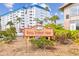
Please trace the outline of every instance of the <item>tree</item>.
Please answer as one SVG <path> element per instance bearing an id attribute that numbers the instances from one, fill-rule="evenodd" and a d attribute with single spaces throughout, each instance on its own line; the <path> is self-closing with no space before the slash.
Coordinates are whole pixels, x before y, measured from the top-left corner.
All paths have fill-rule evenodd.
<path id="1" fill-rule="evenodd" d="M 18 23 L 22 21 L 22 19 L 21 18 L 17 16 L 16 22 Z"/>
<path id="2" fill-rule="evenodd" d="M 45 21 L 49 20 L 50 18 L 49 17 L 45 17 L 44 20 Z"/>
<path id="3" fill-rule="evenodd" d="M 40 22 L 40 19 L 39 18 L 35 18 L 36 21 L 39 22 Z"/>
<path id="4" fill-rule="evenodd" d="M 11 21 L 13 20 L 9 21 L 8 21 L 7 25 L 13 26 L 15 24 Z M 21 22 L 21 18 L 19 17 L 17 17 L 16 22 L 17 23 Z"/>
<path id="5" fill-rule="evenodd" d="M 44 22 L 38 18 L 35 18 L 35 19 L 37 22 L 38 23 L 42 24 Z"/>
<path id="6" fill-rule="evenodd" d="M 1 29 L 1 17 L 0 19 L 0 31 Z"/>
<path id="7" fill-rule="evenodd" d="M 60 18 L 56 15 L 52 16 L 50 19 L 52 22 L 53 20 L 56 25 L 56 20 L 58 20 Z"/>
<path id="8" fill-rule="evenodd" d="M 11 28 L 14 24 L 12 21 L 8 21 L 7 26 L 8 24 Z"/>
<path id="9" fill-rule="evenodd" d="M 6 40 L 6 43 L 12 42 L 11 41 L 16 39 L 16 28 L 14 27 L 14 23 L 12 21 L 8 21 L 6 25 L 9 25 L 11 27 L 6 28 L 5 32 L 2 33 L 4 40 L 5 42 Z"/>
<path id="10" fill-rule="evenodd" d="M 6 25 L 9 25 L 11 27 L 6 28 L 5 32 L 2 34 L 4 36 L 4 40 L 8 43 L 11 42 L 11 41 L 16 39 L 16 34 L 17 34 L 15 26 L 14 28 L 14 23 L 11 21 L 13 20 L 9 21 L 8 21 Z M 20 24 L 18 23 L 21 22 L 21 18 L 19 17 L 17 17 L 16 22 L 16 23 Z"/>
<path id="11" fill-rule="evenodd" d="M 49 17 L 45 17 L 44 20 L 49 20 Z"/>

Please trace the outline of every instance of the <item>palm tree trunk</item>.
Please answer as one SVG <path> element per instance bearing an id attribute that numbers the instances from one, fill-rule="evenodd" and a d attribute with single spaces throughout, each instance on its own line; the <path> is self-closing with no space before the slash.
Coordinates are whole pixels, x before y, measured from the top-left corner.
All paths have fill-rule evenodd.
<path id="1" fill-rule="evenodd" d="M 56 20 L 54 22 L 56 25 Z"/>

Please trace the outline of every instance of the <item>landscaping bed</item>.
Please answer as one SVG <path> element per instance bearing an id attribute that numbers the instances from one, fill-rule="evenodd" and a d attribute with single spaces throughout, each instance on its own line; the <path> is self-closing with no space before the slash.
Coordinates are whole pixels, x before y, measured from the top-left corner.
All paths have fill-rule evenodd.
<path id="1" fill-rule="evenodd" d="M 31 48 L 28 50 L 27 51 L 26 43 L 24 39 L 20 37 L 21 38 L 16 38 L 18 39 L 13 42 L 8 44 L 0 44 L 0 56 L 61 56 L 59 55 L 63 56 L 63 55 L 67 56 L 71 55 L 69 56 L 75 55 L 79 55 L 79 45 L 75 44 L 70 44 L 66 45 L 60 44 L 56 44 L 53 48 L 49 49 L 45 49 L 35 48 Z"/>

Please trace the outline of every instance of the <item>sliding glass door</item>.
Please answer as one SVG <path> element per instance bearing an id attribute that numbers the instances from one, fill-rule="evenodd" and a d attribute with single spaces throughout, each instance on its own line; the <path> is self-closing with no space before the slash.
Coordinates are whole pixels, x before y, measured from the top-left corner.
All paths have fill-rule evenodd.
<path id="1" fill-rule="evenodd" d="M 79 22 L 77 22 L 76 25 L 76 30 L 79 30 Z"/>
<path id="2" fill-rule="evenodd" d="M 70 26 L 70 30 L 76 30 L 76 24 L 75 23 L 71 23 Z"/>
<path id="3" fill-rule="evenodd" d="M 70 24 L 70 30 L 79 30 L 79 20 L 73 20 L 75 21 L 71 21 Z"/>

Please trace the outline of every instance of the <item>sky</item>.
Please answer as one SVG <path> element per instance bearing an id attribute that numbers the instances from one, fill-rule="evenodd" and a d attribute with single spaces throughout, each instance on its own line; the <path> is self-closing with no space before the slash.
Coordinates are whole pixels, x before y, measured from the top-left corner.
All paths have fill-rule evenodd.
<path id="1" fill-rule="evenodd" d="M 7 12 L 15 10 L 24 6 L 26 6 L 26 7 L 32 4 L 33 3 L 0 3 L 0 15 L 7 13 Z M 58 24 L 62 24 L 64 21 L 63 11 L 62 13 L 59 9 L 59 7 L 63 5 L 63 3 L 48 3 L 49 8 L 50 7 L 52 15 L 58 15 L 59 16 L 59 20 L 57 22 Z"/>

